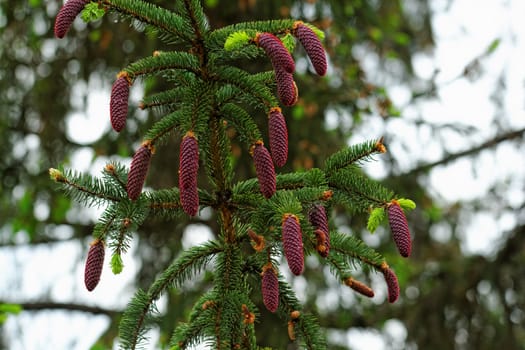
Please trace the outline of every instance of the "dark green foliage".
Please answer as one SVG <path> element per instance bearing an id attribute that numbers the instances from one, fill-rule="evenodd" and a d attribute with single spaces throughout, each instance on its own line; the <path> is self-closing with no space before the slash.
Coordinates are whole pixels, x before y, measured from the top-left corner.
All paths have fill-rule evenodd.
<path id="1" fill-rule="evenodd" d="M 260 318 L 257 301 L 264 300 L 282 321 L 283 330 L 287 328 L 291 339 L 307 349 L 327 349 L 326 338 L 315 317 L 302 308 L 290 286 L 273 266 L 280 257 L 285 256 L 293 273 L 297 275 L 304 271 L 304 255 L 316 254 L 319 244 L 329 248 L 319 252 L 333 273 L 344 281 L 357 264 L 379 269 L 386 264 L 384 258 L 354 236 L 331 232 L 329 244 L 325 208 L 331 209 L 334 204 L 341 204 L 356 213 L 383 206 L 394 197 L 391 192 L 358 171 L 359 162 L 385 150 L 380 141 L 372 141 L 337 152 L 327 159 L 325 167 L 276 175 L 272 159 L 263 142 L 255 114 L 260 113 L 266 116 L 273 111 L 281 111 L 273 91 L 277 81 L 277 93 L 285 106 L 297 102 L 297 90 L 292 73 L 294 61 L 279 39 L 284 36 L 289 45 L 295 21 L 287 20 L 242 23 L 214 30 L 209 27 L 200 2 L 196 0 L 177 1 L 172 11 L 139 0 L 100 0 L 105 9 L 137 20 L 159 35 L 173 50 L 157 51 L 151 56 L 135 61 L 122 70 L 119 76 L 131 85 L 139 77 L 157 77 L 168 87 L 143 98 L 140 109 L 156 108 L 161 116 L 143 133 L 147 152 L 134 157 L 128 178 L 124 167 L 112 163 L 105 168 L 102 179 L 52 169 L 51 176 L 74 198 L 86 205 L 107 205 L 92 233 L 113 251 L 112 268 L 116 274 L 122 270 L 121 256 L 128 248 L 133 232 L 148 219 L 180 220 L 183 212 L 195 217 L 199 209 L 210 208 L 216 220 L 215 239 L 183 251 L 155 280 L 147 292 L 139 290 L 126 308 L 120 324 L 119 334 L 122 349 L 134 349 L 142 345 L 149 328 L 160 322 L 155 303 L 164 293 L 176 293 L 205 271 L 210 283 L 208 289 L 193 306 L 187 323 L 177 323 L 169 344 L 181 349 L 204 341 L 217 349 L 254 349 L 264 344 L 265 339 L 256 339 L 256 326 Z M 150 157 L 156 149 L 156 160 L 173 152 L 166 146 L 174 135 L 183 136 L 180 148 L 179 167 L 167 169 L 171 177 L 179 180 L 179 187 L 142 191 Z M 231 151 L 238 138 L 253 157 L 256 178 L 242 173 L 242 181 L 235 181 L 236 159 Z M 267 54 L 273 60 L 275 71 L 253 73 L 239 67 L 232 58 L 257 58 Z M 277 164 L 284 165 L 286 158 L 283 151 L 286 128 L 283 115 L 280 124 L 269 132 L 279 138 L 281 153 Z M 306 34 L 299 32 L 309 52 L 312 48 L 312 34 L 316 39 L 316 60 L 320 58 L 317 37 L 308 26 Z M 265 284 L 273 289 L 261 297 L 261 272 L 267 271 L 272 266 L 273 279 Z M 323 202 L 322 223 L 317 215 L 308 223 L 309 210 Z M 261 242 L 249 247 L 254 235 L 252 230 Z M 320 240 L 315 229 L 321 229 L 325 236 Z"/>

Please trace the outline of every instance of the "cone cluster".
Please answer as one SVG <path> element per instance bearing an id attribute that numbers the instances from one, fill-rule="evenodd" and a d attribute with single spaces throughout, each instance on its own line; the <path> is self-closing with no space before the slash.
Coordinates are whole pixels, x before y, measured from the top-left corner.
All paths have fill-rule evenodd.
<path id="1" fill-rule="evenodd" d="M 75 19 L 80 13 L 84 9 L 85 5 L 90 1 L 88 0 L 68 0 L 61 8 L 58 13 L 55 21 L 54 30 L 55 36 L 58 38 L 62 38 L 66 35 Z"/>
<path id="2" fill-rule="evenodd" d="M 135 153 L 133 157 L 128 175 L 127 183 L 126 187 L 128 196 L 129 199 L 134 200 L 138 199 L 142 191 L 143 186 L 146 178 L 149 167 L 150 162 L 153 151 L 153 147 L 150 143 L 146 142 L 141 145 L 141 146 Z"/>
<path id="3" fill-rule="evenodd" d="M 286 214 L 283 216 L 282 227 L 282 239 L 284 251 L 284 254 L 288 263 L 289 268 L 294 275 L 300 275 L 304 269 L 304 259 L 302 235 L 299 219 L 294 214 Z"/>
<path id="4" fill-rule="evenodd" d="M 393 239 L 397 247 L 400 254 L 404 257 L 408 257 L 411 252 L 411 238 L 406 217 L 402 209 L 397 201 L 393 200 L 387 207 L 388 218 L 392 234 Z"/>
<path id="5" fill-rule="evenodd" d="M 130 88 L 126 73 L 120 73 L 117 79 L 113 84 L 110 99 L 110 119 L 112 128 L 119 133 L 125 126 L 128 112 L 128 103 Z"/>
<path id="6" fill-rule="evenodd" d="M 270 145 L 271 155 L 276 166 L 281 167 L 285 165 L 287 159 L 288 149 L 288 134 L 285 119 L 279 107 L 275 107 L 270 110 L 268 123 L 269 133 L 269 141 Z"/>
<path id="7" fill-rule="evenodd" d="M 277 310 L 279 303 L 279 291 L 278 278 L 275 269 L 270 262 L 263 267 L 262 274 L 262 290 L 263 302 L 265 306 L 269 311 L 273 313 Z"/>
<path id="8" fill-rule="evenodd" d="M 268 198 L 272 197 L 276 190 L 276 177 L 275 170 L 271 156 L 269 152 L 264 145 L 262 141 L 257 141 L 252 148 L 252 152 L 256 173 L 259 183 L 260 190 L 264 197 Z"/>
<path id="9" fill-rule="evenodd" d="M 193 132 L 189 131 L 183 138 L 180 146 L 179 169 L 179 182 L 180 198 L 183 209 L 185 213 L 191 216 L 195 216 L 198 210 L 199 204 L 197 181 L 199 162 L 199 154 L 198 143 Z"/>
<path id="10" fill-rule="evenodd" d="M 100 277 L 102 272 L 104 260 L 104 244 L 102 240 L 98 239 L 91 244 L 87 257 L 85 265 L 84 280 L 85 285 L 88 291 L 93 291 L 100 281 Z"/>

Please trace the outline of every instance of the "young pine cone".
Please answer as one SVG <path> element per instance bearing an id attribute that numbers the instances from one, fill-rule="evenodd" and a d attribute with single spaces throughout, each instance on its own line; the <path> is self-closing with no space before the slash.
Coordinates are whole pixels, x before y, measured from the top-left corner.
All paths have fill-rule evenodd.
<path id="1" fill-rule="evenodd" d="M 400 254 L 404 257 L 408 257 L 411 252 L 411 238 L 406 217 L 402 209 L 397 201 L 393 200 L 387 207 L 388 218 L 392 233 L 393 239 L 397 247 Z"/>
<path id="2" fill-rule="evenodd" d="M 274 162 L 276 166 L 281 167 L 285 165 L 287 159 L 288 147 L 288 134 L 285 120 L 280 108 L 279 107 L 275 107 L 270 110 L 269 117 L 268 125 L 269 131 L 269 139 L 271 154 Z"/>
<path id="3" fill-rule="evenodd" d="M 326 211 L 323 205 L 319 204 L 314 204 L 309 211 L 308 215 L 309 221 L 315 230 L 319 230 L 323 232 L 325 237 L 323 238 L 324 242 L 324 251 L 320 252 L 323 257 L 325 257 L 328 255 L 330 247 L 330 238 L 329 234 L 328 221 Z M 318 238 L 318 242 L 321 235 L 316 234 Z"/>
<path id="4" fill-rule="evenodd" d="M 288 106 L 293 106 L 297 102 L 298 98 L 298 90 L 296 85 L 293 79 L 293 75 L 285 71 L 284 69 L 277 68 L 273 71 L 275 71 L 275 76 L 277 88 L 277 94 L 279 98 L 283 105 Z"/>
<path id="5" fill-rule="evenodd" d="M 134 200 L 138 199 L 142 191 L 143 186 L 146 178 L 149 167 L 151 156 L 153 152 L 153 146 L 149 143 L 145 142 L 135 153 L 133 157 L 128 175 L 127 183 L 126 187 L 128 196 L 129 199 Z"/>
<path id="6" fill-rule="evenodd" d="M 197 179 L 199 163 L 199 154 L 198 143 L 192 131 L 188 131 L 181 142 L 179 163 L 179 187 L 181 204 L 185 213 L 191 216 L 195 216 L 197 213 L 199 205 L 199 201 L 197 183 Z"/>
<path id="7" fill-rule="evenodd" d="M 319 39 L 313 30 L 300 21 L 298 21 L 294 26 L 294 34 L 298 39 L 305 50 L 317 74 L 321 76 L 325 75 L 327 70 L 327 63 L 326 54 L 324 49 Z"/>
<path id="8" fill-rule="evenodd" d="M 290 74 L 294 72 L 295 68 L 295 64 L 291 55 L 283 44 L 281 40 L 274 35 L 270 33 L 258 33 L 255 38 L 255 41 L 259 47 L 263 48 L 266 54 L 270 59 L 274 68 L 274 70 L 281 69 Z"/>
<path id="9" fill-rule="evenodd" d="M 257 141 L 253 147 L 252 151 L 253 157 L 256 173 L 259 183 L 260 190 L 264 197 L 268 198 L 272 197 L 276 190 L 276 177 L 275 170 L 272 159 L 269 152 L 264 146 L 263 141 Z"/>
<path id="10" fill-rule="evenodd" d="M 298 218 L 292 214 L 285 214 L 283 218 L 282 227 L 282 238 L 284 253 L 290 269 L 293 274 L 300 275 L 304 269 L 304 258 L 302 236 L 302 232 Z"/>
<path id="11" fill-rule="evenodd" d="M 126 73 L 120 73 L 117 79 L 113 84 L 110 99 L 110 119 L 112 127 L 115 131 L 120 132 L 124 127 L 126 123 L 127 116 L 128 110 L 128 102 L 130 89 L 129 84 Z"/>
<path id="12" fill-rule="evenodd" d="M 262 290 L 263 302 L 265 306 L 269 311 L 273 313 L 277 310 L 279 303 L 279 289 L 278 278 L 275 270 L 271 263 L 267 263 L 263 268 L 262 275 Z"/>
<path id="13" fill-rule="evenodd" d="M 390 303 L 394 303 L 398 298 L 400 293 L 400 289 L 398 280 L 396 275 L 392 269 L 385 264 L 381 267 L 388 289 L 388 299 Z"/>
<path id="14" fill-rule="evenodd" d="M 61 8 L 58 13 L 55 21 L 54 30 L 55 36 L 58 38 L 63 38 L 67 33 L 70 27 L 75 19 L 80 13 L 84 9 L 85 5 L 90 1 L 88 0 L 68 0 Z"/>
<path id="15" fill-rule="evenodd" d="M 91 245 L 88 254 L 85 266 L 84 279 L 85 285 L 88 291 L 93 291 L 99 282 L 103 267 L 104 259 L 104 244 L 102 240 L 96 239 Z"/>

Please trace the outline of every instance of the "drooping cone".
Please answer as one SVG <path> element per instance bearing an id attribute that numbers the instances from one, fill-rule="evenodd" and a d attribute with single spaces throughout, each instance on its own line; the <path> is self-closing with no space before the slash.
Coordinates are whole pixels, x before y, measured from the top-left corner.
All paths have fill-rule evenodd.
<path id="1" fill-rule="evenodd" d="M 252 148 L 252 152 L 256 173 L 259 183 L 260 190 L 264 197 L 269 198 L 275 193 L 276 189 L 276 177 L 275 170 L 272 159 L 269 152 L 264 146 L 263 142 L 259 140 L 255 144 Z"/>
<path id="2" fill-rule="evenodd" d="M 293 106 L 297 102 L 298 98 L 298 90 L 296 85 L 293 79 L 293 75 L 289 73 L 282 69 L 275 69 L 275 74 L 277 89 L 277 94 L 279 98 L 283 105 L 288 106 Z"/>
<path id="3" fill-rule="evenodd" d="M 297 21 L 294 26 L 294 34 L 300 42 L 304 48 L 317 74 L 321 76 L 325 75 L 327 70 L 327 64 L 326 53 L 323 47 L 321 42 L 313 30 L 300 21 Z"/>
<path id="4" fill-rule="evenodd" d="M 330 240 L 328 224 L 327 216 L 326 211 L 323 205 L 316 203 L 311 208 L 308 213 L 309 221 L 316 231 L 320 231 L 324 233 L 324 236 L 316 232 L 318 243 L 318 249 L 317 249 L 321 256 L 325 257 L 329 254 L 330 244 Z M 324 247 L 319 246 L 324 244 Z"/>
<path id="5" fill-rule="evenodd" d="M 199 204 L 197 181 L 199 162 L 199 154 L 198 143 L 193 132 L 192 131 L 188 131 L 181 142 L 179 163 L 179 187 L 181 204 L 185 213 L 191 216 L 195 216 L 198 210 Z"/>
<path id="6" fill-rule="evenodd" d="M 288 134 L 285 119 L 279 107 L 274 107 L 270 110 L 268 123 L 269 133 L 269 139 L 271 154 L 274 162 L 276 166 L 281 167 L 285 165 L 287 159 L 288 147 Z"/>
<path id="7" fill-rule="evenodd" d="M 283 44 L 281 40 L 274 35 L 270 33 L 258 33 L 255 38 L 257 45 L 264 49 L 265 52 L 271 61 L 274 68 L 274 70 L 281 69 L 285 71 L 290 74 L 294 72 L 295 68 L 295 64 L 293 58 L 289 52 Z"/>
<path id="8" fill-rule="evenodd" d="M 361 294 L 370 298 L 374 297 L 374 293 L 372 289 L 368 286 L 361 282 L 350 277 L 347 277 L 344 281 L 344 283 L 355 291 Z"/>
<path id="9" fill-rule="evenodd" d="M 128 105 L 129 93 L 130 89 L 129 82 L 127 78 L 127 74 L 124 72 L 120 72 L 117 79 L 113 84 L 111 93 L 110 102 L 110 119 L 112 127 L 115 131 L 120 132 L 124 127 L 126 123 L 127 116 L 128 110 Z"/>
<path id="10" fill-rule="evenodd" d="M 390 303 L 394 303 L 398 298 L 400 293 L 400 289 L 398 280 L 396 275 L 392 269 L 385 263 L 380 267 L 384 276 L 388 289 L 388 299 Z"/>
<path id="11" fill-rule="evenodd" d="M 136 200 L 140 196 L 146 178 L 150 163 L 151 157 L 154 151 L 153 145 L 146 140 L 141 146 L 135 153 L 132 160 L 126 186 L 128 198 L 132 200 Z"/>
<path id="12" fill-rule="evenodd" d="M 299 220 L 294 214 L 286 214 L 283 216 L 282 229 L 282 238 L 284 253 L 290 269 L 293 274 L 300 275 L 304 269 L 304 258 L 302 237 L 302 233 Z"/>
<path id="13" fill-rule="evenodd" d="M 104 244 L 102 240 L 96 239 L 91 245 L 88 254 L 85 265 L 84 279 L 85 285 L 88 291 L 93 291 L 99 282 L 103 267 L 104 259 Z"/>
<path id="14" fill-rule="evenodd" d="M 63 38 L 67 33 L 70 27 L 75 19 L 80 13 L 84 9 L 85 5 L 90 1 L 88 0 L 68 0 L 61 8 L 58 13 L 55 21 L 54 30 L 55 36 L 58 38 Z"/>
<path id="15" fill-rule="evenodd" d="M 265 306 L 269 311 L 273 313 L 277 310 L 279 303 L 279 291 L 278 278 L 275 269 L 271 263 L 267 263 L 263 268 L 262 273 L 262 290 L 263 302 Z"/>
<path id="16" fill-rule="evenodd" d="M 393 200 L 387 207 L 388 218 L 392 234 L 393 239 L 397 247 L 400 254 L 404 257 L 408 257 L 411 252 L 411 238 L 406 217 L 402 209 L 397 201 Z"/>

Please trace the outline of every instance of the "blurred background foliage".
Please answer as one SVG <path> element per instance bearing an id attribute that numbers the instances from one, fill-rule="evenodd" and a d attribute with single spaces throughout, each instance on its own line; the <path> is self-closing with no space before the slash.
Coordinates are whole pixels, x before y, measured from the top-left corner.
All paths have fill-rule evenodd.
<path id="1" fill-rule="evenodd" d="M 396 304 L 378 303 L 352 294 L 339 282 L 325 277 L 322 266 L 314 259 L 308 261 L 305 277 L 294 285 L 302 291 L 306 309 L 315 313 L 327 331 L 330 349 L 349 349 L 342 340 L 349 329 L 371 329 L 388 341 L 387 325 L 394 320 L 406 329 L 405 341 L 391 343 L 391 348 L 458 349 L 524 349 L 525 281 L 525 231 L 522 202 L 510 202 L 506 195 L 510 182 L 524 179 L 510 179 L 496 184 L 485 194 L 468 202 L 446 203 L 429 190 L 429 176 L 434 168 L 465 158 L 472 159 L 502 143 L 521 144 L 524 131 L 519 130 L 494 139 L 481 140 L 462 153 L 448 152 L 443 143 L 443 159 L 427 164 L 415 158 L 408 170 L 390 152 L 380 159 L 385 172 L 382 182 L 402 196 L 413 199 L 419 207 L 408 216 L 415 242 L 413 254 L 408 260 L 399 259 L 386 229 L 371 236 L 366 230 L 366 217 L 350 216 L 338 207 L 331 220 L 339 228 L 360 236 L 385 255 L 399 276 L 403 296 Z M 139 85 L 126 130 L 118 135 L 110 131 L 108 121 L 90 126 L 101 134 L 91 141 L 80 141 L 71 136 L 79 129 L 79 114 L 86 118 L 86 113 L 104 113 L 109 118 L 107 105 L 97 105 L 95 111 L 87 111 L 94 90 L 109 92 L 116 73 L 130 62 L 169 47 L 152 36 L 134 29 L 111 14 L 96 22 L 86 24 L 79 20 L 64 40 L 53 39 L 53 19 L 63 2 L 35 0 L 24 1 L 0 0 L 0 174 L 0 253 L 15 252 L 21 247 L 35 250 L 41 246 L 77 242 L 81 252 L 86 253 L 94 222 L 90 214 L 57 191 L 48 174 L 48 168 L 74 164 L 75 155 L 87 153 L 93 163 L 98 159 L 129 159 L 141 139 L 143 130 L 155 120 L 155 113 L 147 114 L 135 108 L 142 94 L 160 89 L 163 81 L 144 81 Z M 237 22 L 292 17 L 312 22 L 326 32 L 325 44 L 331 63 L 328 78 L 320 79 L 310 71 L 303 51 L 295 50 L 298 71 L 295 76 L 300 92 L 299 105 L 284 110 L 288 122 L 290 143 L 289 161 L 283 171 L 321 166 L 327 155 L 344 146 L 372 122 L 387 124 L 392 118 L 403 118 L 403 106 L 395 106 L 389 98 L 389 85 L 403 85 L 411 91 L 411 101 L 434 98 L 439 88 L 433 78 L 423 79 L 416 75 L 412 65 L 415 55 L 432 52 L 434 42 L 429 1 L 375 0 L 303 0 L 204 0 L 211 27 L 215 28 Z M 139 266 L 135 287 L 147 287 L 157 273 L 180 252 L 187 220 L 174 222 L 145 222 L 136 236 L 140 248 L 135 253 Z M 16 320 L 19 310 L 7 303 L 20 303 L 24 313 L 37 313 L 46 310 L 77 311 L 104 315 L 113 321 L 96 343 L 96 349 L 110 348 L 116 336 L 120 310 L 57 301 L 45 294 L 30 300 L 15 292 L 16 300 L 6 300 L 17 286 L 1 286 L 0 300 L 6 303 L 0 311 L 0 330 L 6 317 Z M 510 210 L 516 214 L 515 227 L 503 233 L 499 248 L 491 255 L 465 254 L 462 248 L 464 220 L 478 212 L 487 212 L 495 216 Z M 175 322 L 184 318 L 201 291 L 209 287 L 210 280 L 205 274 L 199 282 L 168 295 L 166 315 L 159 324 L 161 345 L 169 338 Z M 175 138 L 170 145 L 174 150 L 154 159 L 146 184 L 153 188 L 176 186 L 178 146 Z M 261 307 L 258 336 L 275 349 L 295 348 L 289 342 L 285 326 Z M 238 178 L 253 176 L 252 164 L 245 149 L 234 143 Z M 384 136 L 387 147 L 403 147 L 412 141 L 394 134 L 385 128 L 385 135 L 365 134 L 368 140 Z M 377 293 L 385 287 L 377 277 L 357 268 L 355 276 L 375 287 Z M 430 128 L 432 137 L 441 137 L 443 128 L 416 118 L 412 128 Z M 270 66 L 266 60 L 255 62 L 239 61 L 238 65 L 251 71 Z M 214 228 L 214 215 L 209 213 L 191 221 Z M 464 76 L 474 79 L 477 72 L 473 64 L 465 69 Z M 10 336 L 3 331 L 0 346 L 9 348 Z M 256 120 L 264 132 L 266 115 L 255 115 Z M 448 233 L 445 240 L 429 233 L 444 229 Z M 467 131 L 449 124 L 446 128 L 461 135 Z M 152 2 L 170 9 L 172 1 L 156 0 Z M 336 117 L 336 127 L 327 127 L 328 115 Z M 70 264 L 82 265 L 84 254 Z M 3 270 L 17 270 L 18 266 L 2 266 Z M 377 69 L 370 71 L 371 60 Z"/>

